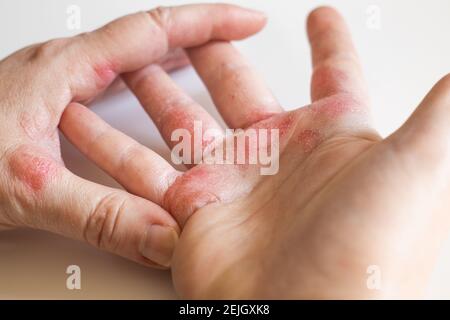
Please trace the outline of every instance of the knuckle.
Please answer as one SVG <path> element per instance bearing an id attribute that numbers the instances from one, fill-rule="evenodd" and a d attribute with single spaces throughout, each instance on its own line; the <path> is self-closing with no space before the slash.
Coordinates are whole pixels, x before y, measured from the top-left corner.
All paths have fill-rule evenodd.
<path id="1" fill-rule="evenodd" d="M 47 59 L 58 56 L 65 50 L 70 42 L 69 38 L 62 38 L 58 39 L 54 39 L 43 43 L 34 47 L 33 49 L 33 53 L 31 56 L 31 60 L 36 60 Z"/>
<path id="2" fill-rule="evenodd" d="M 166 7 L 160 6 L 149 11 L 148 13 L 153 22 L 160 28 L 164 30 L 166 29 L 170 16 L 170 11 L 171 11 L 170 7 Z"/>
<path id="3" fill-rule="evenodd" d="M 38 194 L 44 191 L 52 179 L 54 179 L 58 172 L 59 168 L 58 162 L 48 153 L 37 147 L 26 145 L 22 145 L 22 146 L 15 148 L 6 158 L 8 165 L 9 171 L 12 177 L 23 186 L 34 194 Z"/>
<path id="4" fill-rule="evenodd" d="M 30 145 L 14 145 L 5 150 L 0 158 L 1 163 L 5 174 L 0 175 L 0 217 L 6 218 L 6 223 L 19 226 L 36 226 L 41 218 L 39 209 L 45 199 L 46 195 L 52 184 L 58 177 L 61 170 L 61 164 L 50 154 L 41 148 Z"/>
<path id="5" fill-rule="evenodd" d="M 87 242 L 102 249 L 113 251 L 115 251 L 121 241 L 119 233 L 117 231 L 119 221 L 125 207 L 126 201 L 121 195 L 121 194 L 117 192 L 105 196 L 96 206 L 87 219 L 84 230 L 84 237 Z"/>

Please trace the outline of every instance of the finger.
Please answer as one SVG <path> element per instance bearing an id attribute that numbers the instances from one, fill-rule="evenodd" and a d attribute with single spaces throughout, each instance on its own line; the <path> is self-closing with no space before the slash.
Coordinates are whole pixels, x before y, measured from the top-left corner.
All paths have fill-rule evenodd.
<path id="1" fill-rule="evenodd" d="M 56 233 L 79 240 L 85 240 L 91 244 L 114 253 L 144 264 L 166 267 L 170 266 L 172 254 L 178 238 L 179 229 L 177 224 L 171 216 L 163 209 L 150 201 L 134 196 L 122 191 L 95 184 L 75 176 L 57 161 L 48 156 L 45 152 L 32 147 L 21 147 L 8 157 L 11 175 L 15 185 L 14 197 L 17 208 L 23 217 L 23 224 L 28 227 L 36 228 Z"/>
<path id="2" fill-rule="evenodd" d="M 311 94 L 313 102 L 320 99 L 338 94 L 346 93 L 350 93 L 355 96 L 365 98 L 366 94 L 365 82 L 356 51 L 352 42 L 350 33 L 343 19 L 338 12 L 331 8 L 327 7 L 322 7 L 313 11 L 308 18 L 308 34 L 312 52 L 313 68 L 313 72 L 311 88 Z"/>
<path id="3" fill-rule="evenodd" d="M 94 113 L 82 105 L 74 103 L 68 106 L 61 119 L 60 128 L 69 141 L 91 160 L 133 194 L 143 197 L 158 204 L 162 204 L 164 195 L 170 185 L 181 173 L 177 171 L 168 163 L 156 153 L 138 143 L 134 140 L 110 126 Z"/>
<path id="4" fill-rule="evenodd" d="M 446 168 L 446 172 L 448 171 L 450 151 L 450 75 L 447 75 L 436 84 L 417 109 L 406 123 L 386 141 L 401 154 L 405 155 L 413 165 L 422 167 L 427 166 L 426 170 L 421 170 L 428 173 L 435 172 L 442 173 L 442 168 Z M 446 179 L 443 175 L 441 179 Z"/>
<path id="5" fill-rule="evenodd" d="M 156 63 L 162 67 L 166 72 L 171 72 L 176 71 L 190 65 L 190 61 L 186 54 L 184 50 L 179 48 L 172 50 L 165 56 Z M 94 101 L 101 99 L 104 95 L 109 94 L 113 94 L 121 91 L 127 87 L 123 82 L 121 78 L 116 78 L 112 84 L 103 92 L 99 94 L 93 99 L 90 101 L 86 101 L 85 104 L 91 103 Z"/>
<path id="6" fill-rule="evenodd" d="M 247 37 L 259 31 L 265 25 L 265 17 L 260 13 L 231 5 L 217 4 L 203 4 L 201 5 L 191 5 L 169 8 L 159 8 L 146 13 L 142 12 L 121 18 L 91 33 L 85 34 L 77 38 L 74 45 L 73 60 L 80 62 L 78 67 L 70 64 L 71 72 L 75 77 L 70 80 L 72 93 L 77 101 L 89 98 L 100 89 L 110 84 L 117 74 L 134 71 L 156 62 L 172 49 L 180 47 L 185 48 L 199 45 L 214 39 L 239 40 Z M 80 76 L 95 79 L 88 85 L 84 82 L 80 81 Z M 73 70 L 79 68 L 83 70 Z"/>
<path id="7" fill-rule="evenodd" d="M 137 97 L 158 128 L 164 139 L 171 148 L 180 142 L 178 139 L 172 139 L 175 131 L 181 129 L 186 129 L 190 133 L 193 144 L 196 135 L 200 135 L 200 139 L 202 149 L 206 147 L 216 138 L 222 135 L 223 131 L 219 124 L 215 121 L 209 113 L 194 101 L 177 86 L 167 74 L 158 66 L 152 65 L 139 71 L 129 74 L 124 75 L 124 78 L 129 87 Z M 194 155 L 195 150 L 192 147 L 191 163 L 196 163 L 195 160 L 201 155 Z M 203 134 L 209 130 L 218 134 L 207 137 Z"/>
<path id="8" fill-rule="evenodd" d="M 250 67 L 248 63 L 230 43 L 224 42 L 213 42 L 206 45 L 188 50 L 188 54 L 194 67 L 206 85 L 219 111 L 226 122 L 232 128 L 245 128 L 253 124 L 282 111 L 282 109 L 273 95 L 259 75 Z"/>

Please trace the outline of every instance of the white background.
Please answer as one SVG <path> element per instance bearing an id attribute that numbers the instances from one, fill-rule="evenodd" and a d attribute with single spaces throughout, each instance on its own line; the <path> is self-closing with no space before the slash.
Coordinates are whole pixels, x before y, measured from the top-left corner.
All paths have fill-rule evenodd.
<path id="1" fill-rule="evenodd" d="M 347 19 L 362 59 L 373 100 L 373 112 L 376 128 L 385 136 L 401 125 L 436 81 L 450 71 L 450 40 L 448 42 L 450 2 L 446 0 L 393 0 L 301 1 L 241 1 L 228 1 L 266 11 L 270 20 L 266 29 L 256 37 L 237 45 L 265 78 L 284 106 L 289 109 L 309 104 L 310 60 L 304 25 L 307 13 L 317 5 L 329 4 L 338 8 Z M 156 299 L 175 298 L 168 273 L 150 270 L 80 243 L 44 233 L 27 231 L 0 232 L 0 298 L 135 298 Z M 68 36 L 95 28 L 121 15 L 162 5 L 182 4 L 189 1 L 109 0 L 0 0 L 0 59 L 24 46 L 56 37 Z M 106 97 L 94 104 L 94 110 L 112 124 L 153 149 L 167 155 L 167 150 L 151 122 L 128 91 Z M 63 153 L 68 167 L 81 176 L 107 185 L 115 185 L 113 181 L 89 163 L 67 143 L 63 142 Z M 450 299 L 450 244 L 447 244 L 431 281 L 428 297 Z M 197 100 L 210 109 L 212 105 L 207 94 L 192 70 L 175 73 L 174 78 Z M 66 289 L 66 267 L 72 264 L 79 265 L 82 271 L 82 291 L 70 291 Z M 66 27 L 68 6 L 73 4 L 81 7 L 81 30 L 70 30 Z M 375 4 L 381 11 L 381 30 L 367 28 L 368 8 Z"/>

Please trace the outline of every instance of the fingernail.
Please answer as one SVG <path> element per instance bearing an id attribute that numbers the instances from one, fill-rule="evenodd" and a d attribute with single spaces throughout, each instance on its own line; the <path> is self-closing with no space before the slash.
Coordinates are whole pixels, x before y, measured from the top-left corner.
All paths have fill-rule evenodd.
<path id="1" fill-rule="evenodd" d="M 143 240 L 141 248 L 141 254 L 145 257 L 153 262 L 165 267 L 170 267 L 174 250 L 178 239 L 178 235 L 176 231 L 172 228 L 158 225 L 153 225 L 148 228 L 146 235 Z"/>

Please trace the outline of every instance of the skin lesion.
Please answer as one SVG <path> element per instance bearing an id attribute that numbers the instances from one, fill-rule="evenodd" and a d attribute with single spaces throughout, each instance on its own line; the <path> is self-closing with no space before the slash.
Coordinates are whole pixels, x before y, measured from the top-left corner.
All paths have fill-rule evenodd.
<path id="1" fill-rule="evenodd" d="M 175 216 L 181 220 L 181 224 L 184 225 L 192 214 L 201 208 L 211 203 L 220 202 L 220 198 L 211 190 L 204 190 L 205 186 L 217 184 L 221 176 L 222 175 L 216 174 L 208 167 L 197 167 L 178 177 L 165 193 L 164 200 L 164 207 Z"/>
<path id="2" fill-rule="evenodd" d="M 328 96 L 342 92 L 342 87 L 344 88 L 346 87 L 342 85 L 348 83 L 349 79 L 346 73 L 333 66 L 322 64 L 322 65 L 315 67 L 311 82 L 312 94 L 314 101 L 315 99 Z"/>
<path id="3" fill-rule="evenodd" d="M 106 88 L 115 80 L 117 76 L 117 72 L 116 71 L 118 68 L 117 63 L 112 62 L 108 62 L 106 63 L 97 65 L 93 67 L 95 78 L 94 76 L 96 86 L 98 90 L 102 90 Z"/>
<path id="4" fill-rule="evenodd" d="M 297 141 L 302 147 L 305 153 L 311 153 L 321 142 L 322 138 L 320 132 L 317 130 L 306 129 L 306 130 L 301 131 L 297 137 Z"/>
<path id="5" fill-rule="evenodd" d="M 38 152 L 34 147 L 22 146 L 13 152 L 8 158 L 8 165 L 13 177 L 21 182 L 26 188 L 29 191 L 34 195 L 38 194 L 44 190 L 52 176 L 56 174 L 59 164 L 55 160 L 50 157 Z"/>

